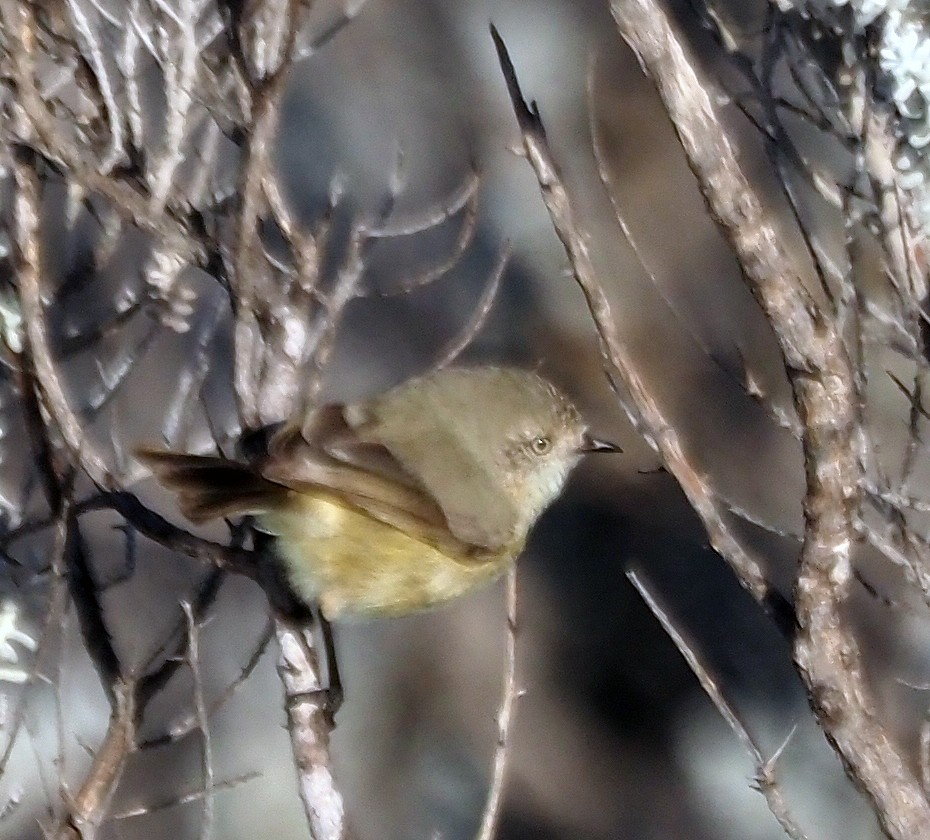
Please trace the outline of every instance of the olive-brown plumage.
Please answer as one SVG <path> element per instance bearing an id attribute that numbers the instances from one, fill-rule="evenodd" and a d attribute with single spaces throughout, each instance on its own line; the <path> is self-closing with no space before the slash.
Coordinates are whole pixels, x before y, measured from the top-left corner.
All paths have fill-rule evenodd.
<path id="1" fill-rule="evenodd" d="M 617 447 L 590 439 L 580 413 L 558 389 L 537 374 L 512 367 L 447 368 L 410 381 L 366 401 L 320 408 L 312 417 L 267 429 L 245 441 L 243 461 L 143 449 L 138 454 L 162 484 L 175 491 L 183 514 L 196 523 L 223 516 L 255 514 L 260 527 L 274 535 L 293 588 L 306 602 L 318 600 L 326 616 L 403 614 L 444 602 L 500 575 L 522 550 L 530 527 L 562 488 L 571 469 L 586 451 L 617 451 Z"/>

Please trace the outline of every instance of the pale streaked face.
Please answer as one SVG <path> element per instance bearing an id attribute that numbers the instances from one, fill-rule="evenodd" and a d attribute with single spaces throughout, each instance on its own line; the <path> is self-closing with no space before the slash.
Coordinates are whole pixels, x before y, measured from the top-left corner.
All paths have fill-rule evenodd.
<path id="1" fill-rule="evenodd" d="M 548 505 L 559 496 L 571 471 L 581 458 L 584 445 L 586 428 L 577 412 L 564 412 L 565 402 L 548 414 L 537 412 L 513 434 L 498 454 L 497 460 L 501 468 L 501 474 L 523 513 L 524 528 L 528 529 Z"/>

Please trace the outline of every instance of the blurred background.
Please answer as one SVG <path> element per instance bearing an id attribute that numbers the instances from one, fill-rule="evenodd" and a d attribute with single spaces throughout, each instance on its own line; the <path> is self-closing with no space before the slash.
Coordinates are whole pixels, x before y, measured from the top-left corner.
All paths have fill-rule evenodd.
<path id="1" fill-rule="evenodd" d="M 335 224 L 378 207 L 400 148 L 406 184 L 396 215 L 416 214 L 442 200 L 476 166 L 481 178 L 477 234 L 459 267 L 438 282 L 408 295 L 358 300 L 351 309 L 324 382 L 324 399 L 343 400 L 377 392 L 425 369 L 467 320 L 506 240 L 514 251 L 492 313 L 462 361 L 511 363 L 539 369 L 579 402 L 599 435 L 620 442 L 624 455 L 587 459 L 537 526 L 519 566 L 518 682 L 525 692 L 517 704 L 500 837 L 506 840 L 724 840 L 772 840 L 784 836 L 752 784 L 755 767 L 624 575 L 638 569 L 698 650 L 769 756 L 784 745 L 778 773 L 792 812 L 811 837 L 877 838 L 879 829 L 811 719 L 787 644 L 714 553 L 681 492 L 628 422 L 603 376 L 594 330 L 547 217 L 531 168 L 514 151 L 519 139 L 487 27 L 492 20 L 506 41 L 527 97 L 536 101 L 595 256 L 621 335 L 712 484 L 747 519 L 739 527 L 770 562 L 769 575 L 788 595 L 802 522 L 803 473 L 799 445 L 772 417 L 793 409 L 774 338 L 740 278 L 739 269 L 711 222 L 653 88 L 618 35 L 604 0 L 370 0 L 348 27 L 292 74 L 275 155 L 297 213 L 309 221 L 319 214 L 335 178 L 347 196 Z M 495 740 L 505 638 L 503 586 L 496 586 L 435 612 L 402 619 L 336 625 L 336 640 L 346 695 L 333 738 L 335 766 L 359 838 L 457 840 L 474 836 L 484 803 Z M 217 838 L 304 837 L 306 826 L 297 796 L 272 649 L 240 691 L 212 720 L 217 779 L 259 772 L 260 776 L 217 795 Z M 107 590 L 106 603 L 121 650 L 138 653 L 196 577 L 191 562 L 141 543 L 134 578 Z M 883 704 L 916 715 L 922 695 L 888 676 L 925 683 L 927 626 L 906 613 L 892 616 L 861 591 L 855 605 Z M 242 667 L 265 623 L 264 597 L 250 582 L 231 579 L 200 642 L 208 696 L 217 695 Z M 13 754 L 0 794 L 22 791 L 5 837 L 39 838 L 44 787 L 55 787 L 45 741 L 58 725 L 48 703 L 32 715 L 30 739 Z M 190 351 L 191 335 L 167 335 L 133 375 L 121 413 L 127 447 L 156 438 L 176 361 Z M 197 785 L 200 758 L 195 738 L 133 758 L 112 810 L 116 813 Z M 106 725 L 106 707 L 90 665 L 73 637 L 63 687 L 71 766 L 79 768 Z M 445 226 L 433 233 L 385 243 L 372 255 L 374 283 L 388 290 L 447 253 L 456 229 Z M 126 838 L 195 837 L 200 813 L 196 803 L 108 823 L 107 836 Z M 751 172 L 781 218 L 786 218 L 755 131 L 730 107 L 724 109 Z M 650 271 L 644 269 L 622 237 L 592 155 L 592 124 L 607 154 L 613 198 L 621 205 Z M 190 684 L 182 674 L 151 711 L 150 736 L 163 731 L 188 709 Z M 87 530 L 102 568 L 123 549 L 112 515 L 89 516 Z M 213 397 L 230 418 L 229 342 L 219 341 L 211 375 Z M 702 60 L 713 70 L 716 49 L 686 3 L 672 3 Z M 763 2 L 721 5 L 745 33 L 761 25 Z M 155 508 L 179 522 L 173 502 L 147 483 L 138 489 Z M 319 2 L 314 11 L 321 27 L 340 13 L 340 4 Z M 906 416 L 906 403 L 888 387 L 888 413 Z M 748 369 L 766 397 L 755 400 L 741 385 Z"/>

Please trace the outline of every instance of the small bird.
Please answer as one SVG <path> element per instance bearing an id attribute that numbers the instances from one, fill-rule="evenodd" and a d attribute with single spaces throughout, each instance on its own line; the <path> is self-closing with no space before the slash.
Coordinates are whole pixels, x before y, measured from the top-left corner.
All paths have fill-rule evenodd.
<path id="1" fill-rule="evenodd" d="M 164 486 L 176 492 L 181 512 L 193 522 L 247 514 L 255 515 L 258 529 L 273 535 L 292 589 L 306 603 L 318 602 L 325 618 L 399 616 L 438 605 L 499 577 L 523 550 L 528 533 L 540 514 L 559 495 L 572 468 L 586 452 L 621 452 L 616 445 L 591 437 L 577 408 L 553 385 L 535 373 L 513 367 L 445 368 L 408 381 L 366 401 L 320 407 L 308 418 L 277 424 L 245 436 L 240 445 L 242 460 L 142 449 L 136 453 Z"/>

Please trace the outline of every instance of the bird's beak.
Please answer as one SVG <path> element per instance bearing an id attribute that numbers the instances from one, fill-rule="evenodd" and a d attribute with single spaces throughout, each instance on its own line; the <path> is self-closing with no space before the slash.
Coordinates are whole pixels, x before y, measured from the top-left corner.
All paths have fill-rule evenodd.
<path id="1" fill-rule="evenodd" d="M 621 447 L 614 443 L 597 438 L 586 432 L 584 435 L 582 444 L 578 451 L 581 453 L 619 453 L 623 451 Z"/>

